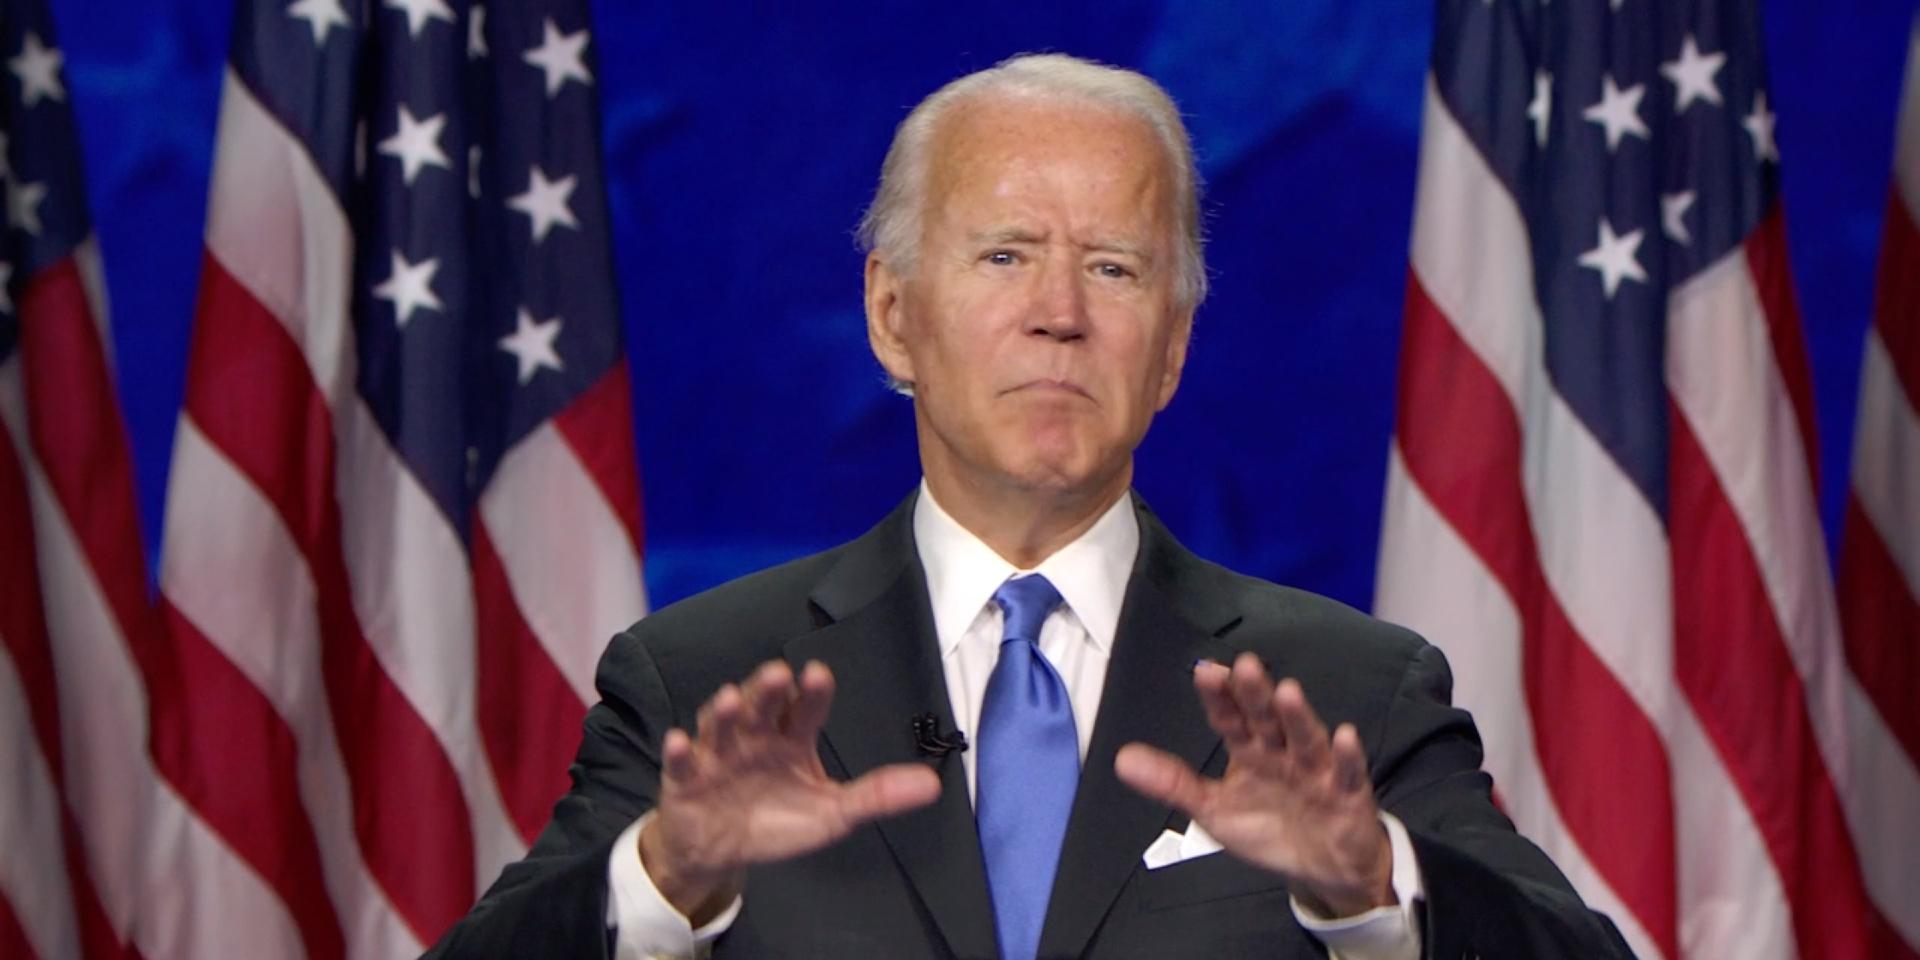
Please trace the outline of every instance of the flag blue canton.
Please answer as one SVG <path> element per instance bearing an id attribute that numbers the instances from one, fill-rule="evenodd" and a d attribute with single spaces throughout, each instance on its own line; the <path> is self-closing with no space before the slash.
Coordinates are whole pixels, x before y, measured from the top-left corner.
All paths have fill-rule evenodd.
<path id="1" fill-rule="evenodd" d="M 394 448 L 456 529 L 466 534 L 475 502 L 507 451 L 598 381 L 622 356 L 599 147 L 595 70 L 587 4 L 581 0 L 533 0 L 488 4 L 443 0 L 380 0 L 363 4 L 328 0 L 264 0 L 243 6 L 236 19 L 232 67 L 258 100 L 303 143 L 354 228 L 352 311 L 358 365 L 356 386 Z"/>
<path id="2" fill-rule="evenodd" d="M 30 277 L 68 256 L 91 232 L 85 197 L 78 137 L 64 65 L 51 16 L 42 2 L 26 2 L 0 6 L 0 362 L 4 362 L 17 346 L 20 330 L 18 300 Z"/>
<path id="3" fill-rule="evenodd" d="M 1439 5 L 1434 68 L 1439 94 L 1519 204 L 1532 245 L 1534 286 L 1544 321 L 1546 370 L 1560 393 L 1664 519 L 1667 509 L 1667 396 L 1664 381 L 1667 294 L 1738 248 L 1776 200 L 1778 175 L 1771 108 L 1767 105 L 1759 23 L 1747 3 L 1718 0 L 1445 0 Z"/>

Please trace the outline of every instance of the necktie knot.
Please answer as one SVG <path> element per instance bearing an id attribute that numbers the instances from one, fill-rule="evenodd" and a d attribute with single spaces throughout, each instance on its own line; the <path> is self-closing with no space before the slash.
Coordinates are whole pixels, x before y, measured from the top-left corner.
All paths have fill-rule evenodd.
<path id="1" fill-rule="evenodd" d="M 1063 601 L 1060 593 L 1042 574 L 1007 579 L 993 594 L 993 600 L 1004 610 L 1003 644 L 1006 640 L 1021 639 L 1038 645 L 1041 627 L 1047 617 Z"/>

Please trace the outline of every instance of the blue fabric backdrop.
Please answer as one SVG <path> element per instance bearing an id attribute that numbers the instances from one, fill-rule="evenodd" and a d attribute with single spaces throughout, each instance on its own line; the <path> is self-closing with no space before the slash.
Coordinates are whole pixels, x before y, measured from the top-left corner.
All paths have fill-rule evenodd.
<path id="1" fill-rule="evenodd" d="M 913 102 L 948 78 L 1023 50 L 1062 50 L 1138 68 L 1164 82 L 1189 116 L 1210 190 L 1206 201 L 1216 295 L 1202 310 L 1184 388 L 1141 450 L 1138 486 L 1188 545 L 1231 566 L 1366 606 L 1372 591 L 1431 10 L 1422 0 L 1274 0 L 1270 2 L 1045 4 L 646 4 L 601 0 L 594 32 L 646 508 L 648 584 L 656 604 L 860 533 L 917 480 L 909 405 L 882 390 L 860 320 L 860 260 L 850 237 L 894 125 Z M 149 547 L 157 551 L 167 461 L 181 389 L 230 9 L 230 0 L 52 0 L 84 136 L 88 177 L 111 291 L 123 397 L 132 431 Z M 1765 12 L 1793 259 L 1815 368 L 1826 528 L 1832 533 L 1843 499 L 1860 341 L 1867 318 L 1911 0 L 1827 4 L 1771 2 Z"/>

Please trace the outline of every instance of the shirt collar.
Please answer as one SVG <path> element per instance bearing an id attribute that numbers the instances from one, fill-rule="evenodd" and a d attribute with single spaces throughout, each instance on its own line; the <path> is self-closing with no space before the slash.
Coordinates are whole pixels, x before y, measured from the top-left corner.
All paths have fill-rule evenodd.
<path id="1" fill-rule="evenodd" d="M 914 508 L 913 525 L 916 547 L 925 575 L 942 656 L 949 654 L 1003 581 L 1018 573 L 1041 573 L 1051 581 L 1098 649 L 1110 653 L 1126 588 L 1139 547 L 1140 535 L 1130 496 L 1124 493 L 1087 531 L 1028 571 L 1018 570 L 938 505 L 923 479 Z"/>

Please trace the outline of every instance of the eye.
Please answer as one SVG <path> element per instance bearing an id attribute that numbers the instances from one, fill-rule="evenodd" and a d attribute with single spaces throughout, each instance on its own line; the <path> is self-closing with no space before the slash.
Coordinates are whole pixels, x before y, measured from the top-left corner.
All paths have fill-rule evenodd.
<path id="1" fill-rule="evenodd" d="M 1124 265 L 1112 262 L 1103 262 L 1096 265 L 1095 270 L 1099 276 L 1111 279 L 1123 279 L 1130 278 L 1135 275 L 1133 271 Z"/>
<path id="2" fill-rule="evenodd" d="M 995 250 L 987 253 L 982 259 L 986 262 L 999 266 L 1011 266 L 1017 264 L 1019 259 L 1017 254 L 1008 250 Z"/>

